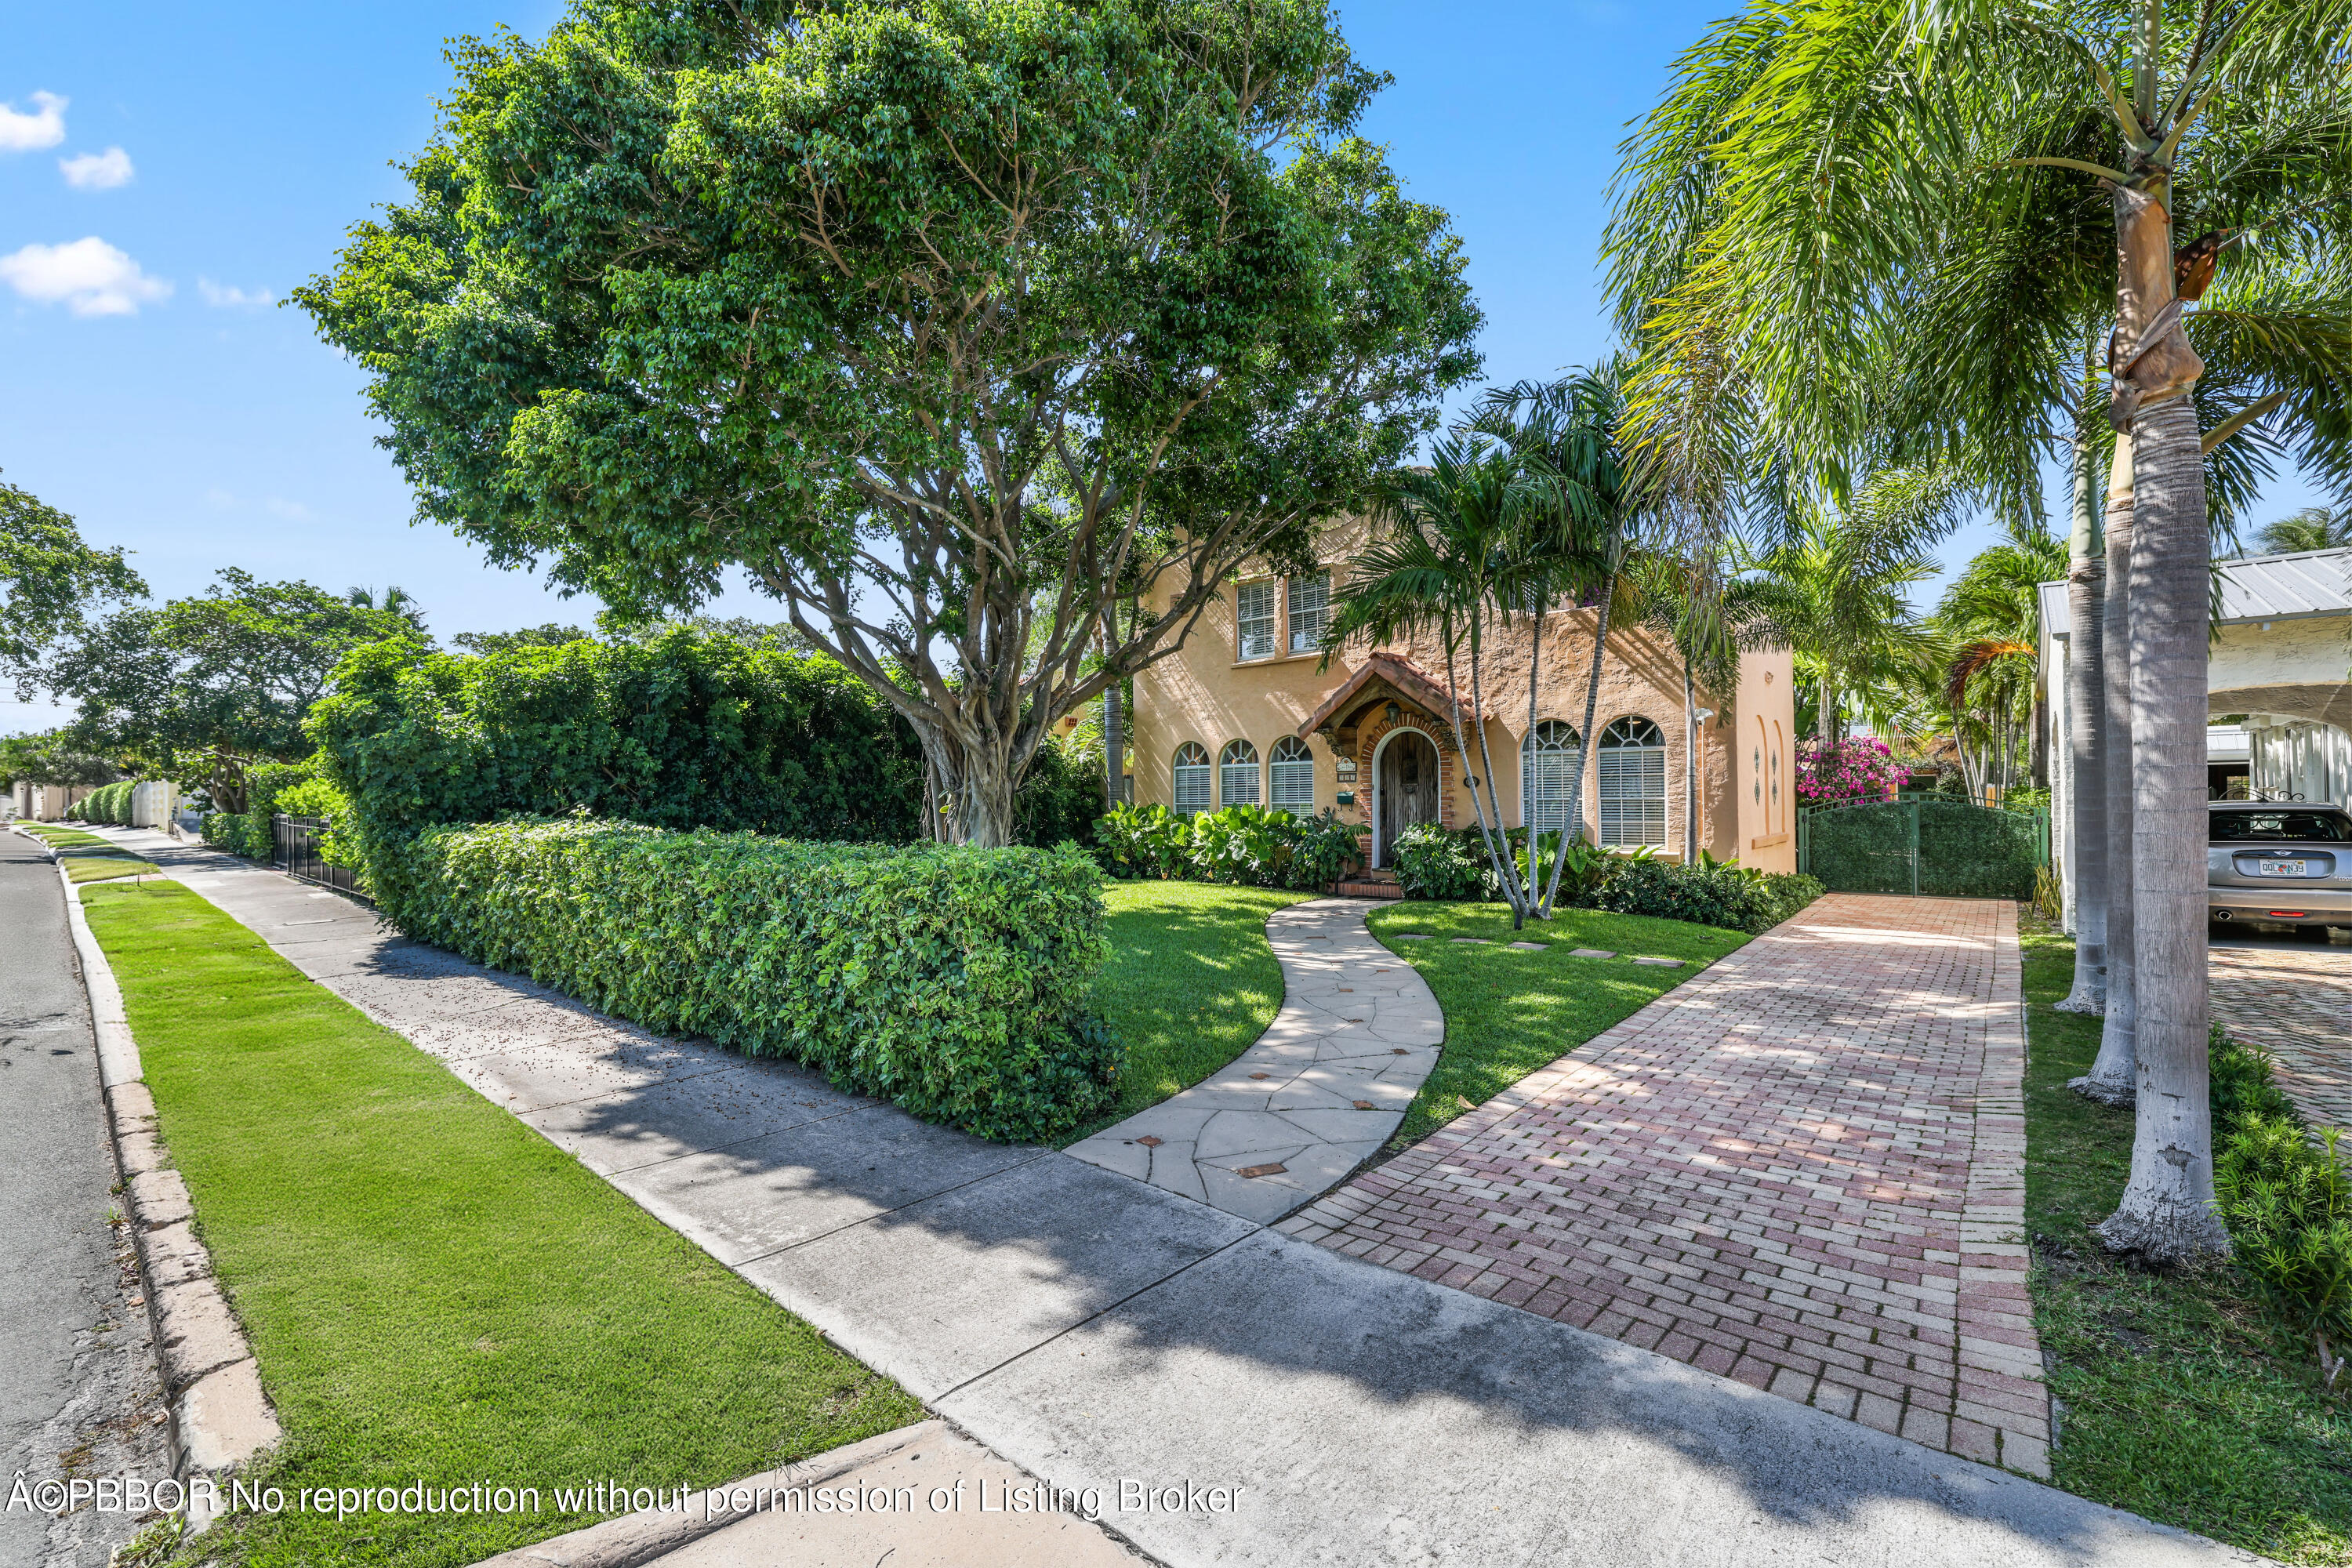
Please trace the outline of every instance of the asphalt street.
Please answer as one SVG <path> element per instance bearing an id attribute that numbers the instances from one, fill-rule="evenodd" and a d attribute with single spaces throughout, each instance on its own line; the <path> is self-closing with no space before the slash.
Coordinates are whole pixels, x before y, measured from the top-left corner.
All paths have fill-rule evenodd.
<path id="1" fill-rule="evenodd" d="M 168 1453 L 150 1324 L 126 1262 L 128 1237 L 110 1222 L 116 1171 L 106 1134 L 95 1038 L 58 875 L 39 846 L 0 828 L 0 1486 L 24 1472 L 32 1479 L 137 1473 L 154 1480 L 167 1473 Z M 83 1510 L 63 1520 L 0 1507 L 0 1563 L 12 1568 L 103 1568 L 110 1548 L 131 1538 L 136 1521 Z"/>

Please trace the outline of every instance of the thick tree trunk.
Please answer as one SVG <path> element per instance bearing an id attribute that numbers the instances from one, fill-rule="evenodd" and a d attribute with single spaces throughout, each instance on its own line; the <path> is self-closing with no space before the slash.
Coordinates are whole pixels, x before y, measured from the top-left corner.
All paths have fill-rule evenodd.
<path id="1" fill-rule="evenodd" d="M 2070 773 L 2068 839 L 2074 901 L 2076 947 L 2074 984 L 2068 996 L 2055 1005 L 2059 1010 L 2097 1015 L 2105 1007 L 2108 879 L 2105 826 L 2105 741 L 2103 631 L 2105 574 L 2105 541 L 2092 496 L 2087 454 L 2078 457 L 2074 479 L 2074 533 L 2068 583 L 2069 639 L 2065 685 Z"/>
<path id="2" fill-rule="evenodd" d="M 1107 810 L 1116 808 L 1125 802 L 1123 757 L 1124 746 L 1120 682 L 1111 681 L 1103 691 L 1103 740 Z M 1117 648 L 1116 606 L 1107 602 L 1103 610 L 1106 658 L 1109 657 Z"/>
<path id="3" fill-rule="evenodd" d="M 2179 395 L 2136 411 L 2135 516 L 2131 558 L 2131 705 L 2134 742 L 2134 991 L 2137 1062 L 2136 1131 L 2130 1178 L 2118 1208 L 2099 1228 L 2107 1247 L 2163 1263 L 2227 1253 L 2230 1240 L 2214 1205 L 2208 1065 L 2206 724 L 2210 546 L 2198 428 L 2192 401 Z"/>
<path id="4" fill-rule="evenodd" d="M 2105 518 L 2105 571 L 2102 636 L 2102 702 L 2105 729 L 2105 764 L 2103 772 L 2104 841 L 2106 861 L 2106 981 L 2101 1048 L 2089 1074 L 2069 1084 L 2078 1092 L 2117 1107 L 2133 1104 L 2137 1082 L 2134 917 L 2132 866 L 2132 774 L 2136 757 L 2130 702 L 2130 556 L 2133 534 L 2132 441 L 2127 437 L 2116 442 Z"/>

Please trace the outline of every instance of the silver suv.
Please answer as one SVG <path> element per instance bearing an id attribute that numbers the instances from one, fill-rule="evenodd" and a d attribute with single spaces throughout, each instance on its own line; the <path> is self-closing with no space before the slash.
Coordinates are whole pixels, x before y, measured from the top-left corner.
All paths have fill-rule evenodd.
<path id="1" fill-rule="evenodd" d="M 2331 803 L 2215 802 L 2209 806 L 2209 919 L 2217 924 L 2255 921 L 2293 924 L 2302 939 L 2325 942 L 2330 926 L 2352 927 L 2352 814 Z"/>

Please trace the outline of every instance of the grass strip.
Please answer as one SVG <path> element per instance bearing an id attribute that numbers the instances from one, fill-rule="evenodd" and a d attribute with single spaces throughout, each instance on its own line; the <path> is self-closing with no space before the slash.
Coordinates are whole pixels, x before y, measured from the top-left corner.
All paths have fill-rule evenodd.
<path id="1" fill-rule="evenodd" d="M 915 1399 L 849 1357 L 415 1048 L 298 973 L 247 928 L 176 884 L 93 887 L 83 895 L 90 923 L 118 977 L 170 1152 L 190 1188 L 220 1279 L 246 1326 L 287 1436 L 263 1477 L 292 1499 L 302 1488 L 424 1484 L 541 1487 L 544 1513 L 235 1516 L 189 1549 L 263 1568 L 363 1563 L 452 1568 L 593 1521 L 592 1514 L 557 1512 L 550 1489 L 609 1480 L 644 1487 L 713 1484 L 898 1426 L 921 1415 Z"/>
<path id="2" fill-rule="evenodd" d="M 1181 881 L 1112 881 L 1105 889 L 1111 956 L 1097 982 L 1097 999 L 1127 1051 L 1118 1101 L 1109 1113 L 1076 1130 L 1064 1146 L 1159 1102 L 1222 1068 L 1256 1039 L 1278 1013 L 1286 991 L 1281 973 L 1265 933 L 1265 920 L 1276 910 L 1312 897 L 1313 893 Z"/>
<path id="3" fill-rule="evenodd" d="M 114 849 L 100 853 L 68 853 L 60 859 L 70 882 L 77 885 L 89 881 L 158 872 L 154 865 L 126 850 Z"/>
<path id="4" fill-rule="evenodd" d="M 1570 909 L 1514 933 L 1507 908 L 1495 904 L 1406 901 L 1371 912 L 1368 922 L 1375 936 L 1420 973 L 1445 1014 L 1444 1048 L 1388 1147 L 1400 1151 L 1599 1034 L 1749 940 L 1744 933 L 1670 920 Z M 1636 956 L 1681 959 L 1681 969 L 1633 963 Z M 1610 960 L 1572 957 L 1576 948 L 1612 952 Z M 1519 951 L 1505 945 L 1515 940 L 1545 943 L 1542 952 Z M 1428 932 L 1429 941 L 1399 941 L 1402 932 Z"/>
<path id="5" fill-rule="evenodd" d="M 2072 984 L 2074 942 L 2029 917 L 2020 933 L 2031 1045 L 2024 1088 L 2027 1127 L 2026 1218 L 2034 1250 L 2030 1284 L 2060 1419 L 2053 1462 L 2055 1483 L 2080 1495 L 2293 1563 L 2352 1563 L 2352 1429 L 2341 1402 L 2323 1394 L 2308 1342 L 2284 1330 L 2256 1299 L 2234 1263 L 2157 1273 L 2112 1258 L 2091 1228 L 2113 1212 L 2128 1176 L 2134 1115 L 2081 1099 L 2064 1085 L 2087 1071 L 2098 1051 L 2100 1019 L 2054 1011 Z"/>
<path id="6" fill-rule="evenodd" d="M 116 848 L 111 841 L 82 830 L 59 828 L 41 824 L 21 823 L 19 826 L 32 837 L 49 847 L 93 847 L 100 848 Z"/>

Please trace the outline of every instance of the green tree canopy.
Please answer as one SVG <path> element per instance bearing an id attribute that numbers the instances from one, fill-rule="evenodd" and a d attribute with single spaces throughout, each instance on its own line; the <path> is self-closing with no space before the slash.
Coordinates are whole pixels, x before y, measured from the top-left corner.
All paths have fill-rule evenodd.
<path id="1" fill-rule="evenodd" d="M 44 648 L 78 626 L 92 601 L 143 597 L 146 585 L 126 563 L 121 549 L 100 550 L 84 543 L 72 519 L 15 486 L 0 482 L 0 666 L 13 669 L 23 683 Z"/>
<path id="2" fill-rule="evenodd" d="M 58 728 L 47 731 L 0 738 L 0 789 L 8 789 L 20 782 L 47 785 L 92 786 L 115 782 L 122 773 L 112 763 L 81 749 L 68 731 Z"/>
<path id="3" fill-rule="evenodd" d="M 464 43 L 438 135 L 408 168 L 414 196 L 356 231 L 334 270 L 297 293 L 328 340 L 357 356 L 423 516 L 482 542 L 499 563 L 549 563 L 554 581 L 639 613 L 691 610 L 738 568 L 911 723 L 961 836 L 997 844 L 1012 835 L 1013 787 L 1056 719 L 1175 647 L 1233 568 L 1255 554 L 1300 556 L 1314 521 L 1354 505 L 1434 422 L 1437 398 L 1475 373 L 1476 315 L 1444 214 L 1404 198 L 1381 152 L 1353 132 L 1381 79 L 1356 64 L 1321 0 L 850 0 L 828 7 L 676 7 L 578 0 L 546 39 Z M 1121 645 L 1089 664 L 1112 599 L 1143 606 Z"/>
<path id="4" fill-rule="evenodd" d="M 93 751 L 138 759 L 162 774 L 205 781 L 218 809 L 242 811 L 244 768 L 250 761 L 295 761 L 312 750 L 301 726 L 312 704 L 328 690 L 333 668 L 351 648 L 378 640 L 419 637 L 407 614 L 351 603 L 347 597 L 301 582 L 265 583 L 240 570 L 226 569 L 205 595 L 119 611 L 90 625 L 55 650 L 40 673 L 41 683 L 80 706 L 71 732 Z"/>

